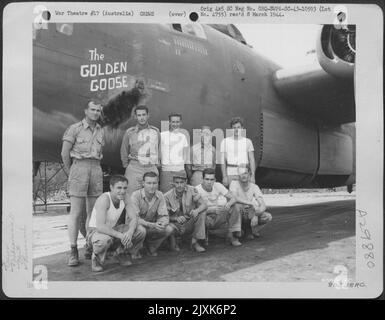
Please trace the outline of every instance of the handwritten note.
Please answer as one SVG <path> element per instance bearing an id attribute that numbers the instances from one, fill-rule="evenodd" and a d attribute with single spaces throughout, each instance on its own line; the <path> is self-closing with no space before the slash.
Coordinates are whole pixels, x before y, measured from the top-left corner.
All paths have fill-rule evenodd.
<path id="1" fill-rule="evenodd" d="M 368 224 L 366 219 L 368 215 L 368 212 L 361 210 L 357 209 L 356 211 L 359 222 L 359 231 L 361 246 L 365 253 L 364 254 L 364 261 L 369 269 L 375 268 L 374 244 Z"/>

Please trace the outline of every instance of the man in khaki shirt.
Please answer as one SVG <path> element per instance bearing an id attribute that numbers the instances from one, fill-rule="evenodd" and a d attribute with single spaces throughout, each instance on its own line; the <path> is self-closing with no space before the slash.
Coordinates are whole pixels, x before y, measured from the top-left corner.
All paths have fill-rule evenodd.
<path id="1" fill-rule="evenodd" d="M 171 235 L 173 231 L 173 227 L 169 225 L 169 217 L 164 196 L 161 192 L 157 190 L 158 186 L 158 177 L 156 173 L 152 172 L 148 172 L 143 175 L 143 188 L 139 190 L 134 191 L 131 196 L 131 207 L 134 213 L 138 215 L 138 224 L 144 226 L 146 229 L 146 237 L 145 242 L 147 246 L 148 252 L 151 256 L 157 256 L 157 250 L 165 239 Z"/>
<path id="2" fill-rule="evenodd" d="M 125 175 L 129 182 L 127 192 L 128 199 L 132 193 L 137 190 L 142 188 L 142 181 L 143 175 L 147 172 L 153 172 L 159 175 L 157 167 L 159 163 L 159 152 L 160 134 L 158 128 L 157 128 L 148 124 L 149 116 L 148 108 L 145 106 L 138 106 L 135 110 L 135 116 L 138 124 L 130 128 L 124 133 L 120 151 L 122 164 L 125 169 Z"/>
<path id="3" fill-rule="evenodd" d="M 185 172 L 174 173 L 173 182 L 173 188 L 165 194 L 166 203 L 170 218 L 171 225 L 174 229 L 174 233 L 170 237 L 171 247 L 176 251 L 180 250 L 175 239 L 175 235 L 183 236 L 182 235 L 192 234 L 191 248 L 197 252 L 204 252 L 205 250 L 198 242 L 206 239 L 205 220 L 206 222 L 206 212 L 207 206 L 200 195 L 195 188 L 186 184 L 187 180 L 187 176 Z"/>
<path id="4" fill-rule="evenodd" d="M 88 229 L 88 225 L 93 207 L 97 198 L 103 191 L 103 175 L 100 163 L 102 156 L 102 147 L 104 144 L 104 133 L 102 128 L 97 122 L 100 116 L 102 108 L 101 105 L 93 101 L 89 101 L 86 105 L 85 110 L 85 118 L 81 121 L 70 126 L 65 132 L 63 138 L 63 142 L 61 155 L 65 168 L 69 174 L 68 185 L 71 207 L 68 223 L 68 228 L 71 251 L 68 263 L 69 266 L 78 266 L 79 260 L 77 246 L 77 241 L 82 213 L 85 207 L 87 212 L 86 229 Z M 91 253 L 86 249 L 86 258 L 91 258 Z"/>

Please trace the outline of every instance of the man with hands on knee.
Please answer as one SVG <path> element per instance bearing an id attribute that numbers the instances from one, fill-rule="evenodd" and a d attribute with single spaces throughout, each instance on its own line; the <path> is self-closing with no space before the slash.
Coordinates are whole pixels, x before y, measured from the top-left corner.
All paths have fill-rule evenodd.
<path id="1" fill-rule="evenodd" d="M 130 254 L 132 259 L 136 259 L 140 257 L 138 253 L 142 246 L 147 231 L 140 225 L 138 225 L 138 220 L 136 215 L 125 200 L 128 184 L 127 180 L 124 176 L 116 175 L 111 177 L 110 182 L 110 192 L 103 193 L 97 200 L 93 209 L 89 225 L 89 230 L 87 236 L 87 243 L 93 249 L 92 258 L 92 271 L 97 272 L 103 271 L 106 255 L 108 251 L 114 251 L 115 256 L 122 266 L 127 266 L 133 264 L 126 253 Z M 126 224 L 119 224 L 119 219 L 125 209 L 126 211 Z"/>

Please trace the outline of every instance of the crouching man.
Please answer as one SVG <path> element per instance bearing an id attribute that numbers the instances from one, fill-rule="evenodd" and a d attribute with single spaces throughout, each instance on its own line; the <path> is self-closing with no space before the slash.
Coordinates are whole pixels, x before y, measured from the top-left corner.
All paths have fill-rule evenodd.
<path id="1" fill-rule="evenodd" d="M 198 242 L 206 239 L 205 225 L 206 217 L 206 212 L 207 206 L 198 192 L 194 187 L 187 185 L 187 176 L 185 172 L 176 172 L 173 177 L 173 187 L 164 195 L 165 197 L 167 208 L 169 213 L 170 225 L 174 228 L 174 232 L 170 236 L 170 244 L 173 251 L 180 251 L 180 249 L 176 242 L 175 235 L 181 236 L 192 234 L 191 247 L 195 252 L 203 252 L 206 250 Z"/>
<path id="2" fill-rule="evenodd" d="M 259 231 L 268 223 L 272 220 L 272 215 L 266 211 L 266 206 L 264 202 L 262 193 L 259 187 L 255 184 L 251 182 L 251 173 L 248 166 L 238 167 L 238 180 L 233 180 L 230 185 L 230 190 L 236 199 L 237 202 L 240 207 L 242 219 L 242 228 L 247 239 L 253 239 L 260 236 Z"/>
<path id="3" fill-rule="evenodd" d="M 241 244 L 238 238 L 241 234 L 241 217 L 240 212 L 236 204 L 236 200 L 228 189 L 221 184 L 222 183 L 215 182 L 215 173 L 214 169 L 208 168 L 203 170 L 203 182 L 199 185 L 196 188 L 204 200 L 208 207 L 207 212 L 206 225 L 208 230 L 219 229 L 227 223 L 227 240 L 234 246 L 240 246 Z"/>
<path id="4" fill-rule="evenodd" d="M 158 175 L 153 171 L 143 174 L 143 188 L 133 192 L 131 196 L 131 205 L 133 213 L 139 217 L 138 224 L 146 228 L 146 237 L 145 241 L 148 253 L 151 256 L 157 256 L 157 251 L 164 240 L 170 236 L 173 231 L 173 227 L 169 225 L 169 217 L 164 196 L 158 189 Z"/>
<path id="5" fill-rule="evenodd" d="M 125 197 L 127 191 L 128 181 L 124 176 L 116 175 L 111 177 L 110 182 L 110 192 L 103 193 L 96 201 L 95 205 L 92 212 L 89 224 L 89 231 L 87 235 L 87 243 L 93 249 L 92 258 L 92 271 L 97 272 L 103 271 L 103 267 L 107 251 L 111 250 L 115 250 L 115 256 L 123 267 L 133 264 L 125 253 L 130 253 L 132 259 L 138 258 L 138 252 L 141 247 L 145 238 L 146 230 L 138 224 L 137 216 L 131 211 Z M 126 218 L 127 224 L 117 224 L 122 214 L 124 209 L 126 209 Z"/>

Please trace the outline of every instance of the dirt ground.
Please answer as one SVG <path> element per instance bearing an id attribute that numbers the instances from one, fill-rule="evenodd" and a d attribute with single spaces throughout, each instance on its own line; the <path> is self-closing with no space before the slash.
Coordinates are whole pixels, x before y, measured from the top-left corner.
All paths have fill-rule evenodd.
<path id="1" fill-rule="evenodd" d="M 66 266 L 68 245 L 66 220 L 68 215 L 63 207 L 49 209 L 50 213 L 34 215 L 34 264 L 47 265 L 49 281 L 99 280 L 106 281 L 253 281 L 257 282 L 274 281 L 290 282 L 295 281 L 327 281 L 335 277 L 333 271 L 335 266 L 342 265 L 348 269 L 349 278 L 354 279 L 355 269 L 355 195 L 344 192 L 332 192 L 328 194 L 275 194 L 265 195 L 268 210 L 273 216 L 273 221 L 263 229 L 261 238 L 249 241 L 244 240 L 242 246 L 235 248 L 225 244 L 223 238 L 210 235 L 210 244 L 206 253 L 198 254 L 188 249 L 186 244 L 179 253 L 171 253 L 166 249 L 160 250 L 158 258 L 145 257 L 130 267 L 122 268 L 112 259 L 108 260 L 105 271 L 97 274 L 91 272 L 90 260 L 83 260 L 83 249 L 80 250 L 81 264 L 77 267 Z M 80 238 L 79 247 L 83 247 L 84 239 Z"/>

